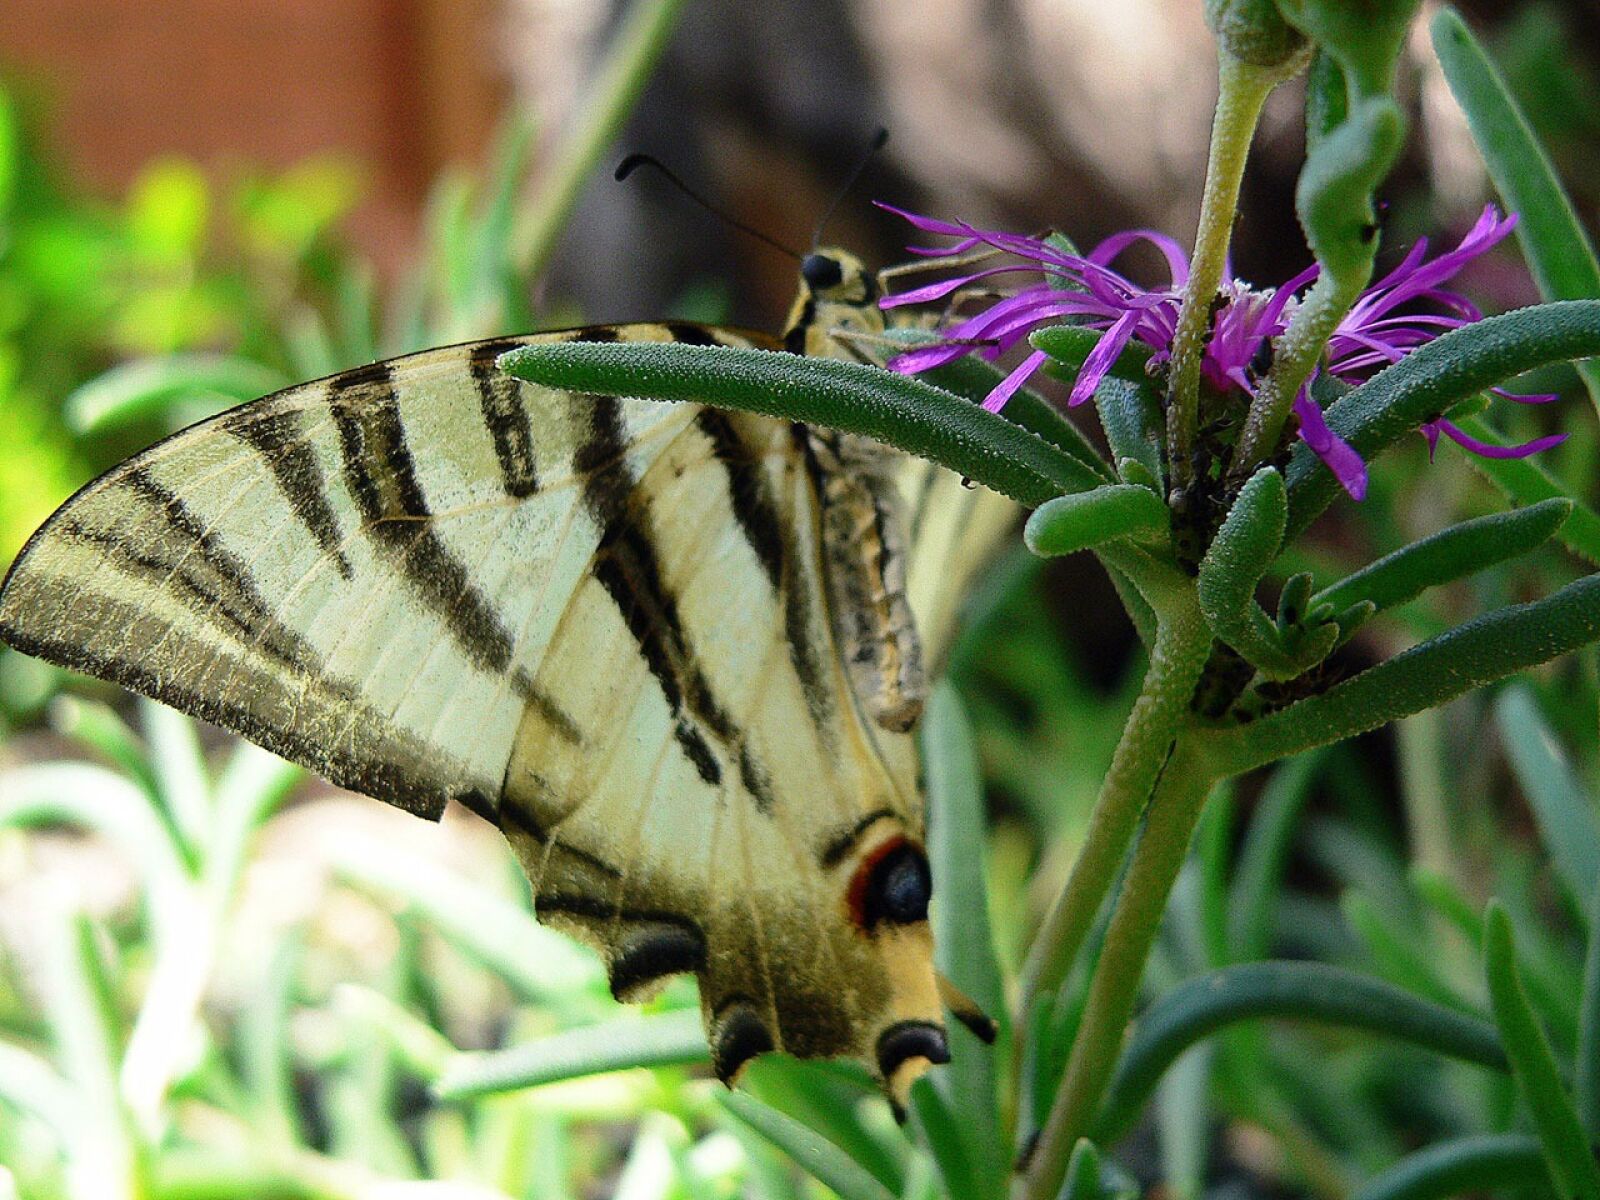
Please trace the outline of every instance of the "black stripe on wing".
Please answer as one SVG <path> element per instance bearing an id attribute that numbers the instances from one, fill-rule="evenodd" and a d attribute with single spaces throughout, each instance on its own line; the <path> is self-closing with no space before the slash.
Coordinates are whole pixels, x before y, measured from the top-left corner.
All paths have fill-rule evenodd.
<path id="1" fill-rule="evenodd" d="M 539 487 L 531 420 L 524 400 L 524 384 L 498 369 L 495 361 L 501 354 L 525 344 L 526 339 L 512 338 L 482 342 L 471 348 L 469 369 L 478 393 L 483 419 L 492 439 L 501 471 L 503 489 L 508 496 L 523 498 L 533 495 Z"/>
<path id="2" fill-rule="evenodd" d="M 454 640 L 471 661 L 486 669 L 505 674 L 510 666 L 515 643 L 488 600 L 472 581 L 468 568 L 457 558 L 431 524 L 431 513 L 406 439 L 390 364 L 377 363 L 341 374 L 330 381 L 328 401 L 339 436 L 346 483 L 364 520 L 364 528 L 400 572 L 413 592 L 442 620 Z"/>
<path id="3" fill-rule="evenodd" d="M 304 433 L 304 409 L 284 408 L 274 411 L 251 409 L 222 417 L 221 427 L 253 448 L 268 467 L 296 519 L 309 531 L 325 554 L 331 557 L 343 579 L 352 579 L 352 567 L 342 548 L 339 526 L 327 496 L 327 483 L 315 453 Z"/>
<path id="4" fill-rule="evenodd" d="M 588 397 L 590 430 L 574 456 L 574 468 L 583 479 L 584 501 L 601 531 L 594 567 L 595 577 L 611 596 L 674 715 L 675 738 L 704 781 L 716 787 L 722 780 L 721 764 L 702 733 L 701 725 L 715 735 L 738 762 L 742 781 L 761 811 L 770 811 L 772 804 L 771 780 L 747 748 L 745 735 L 717 700 L 690 647 L 678 611 L 677 600 L 668 587 L 657 554 L 649 513 L 633 499 L 636 482 L 625 463 L 627 446 L 618 398 L 595 395 Z"/>

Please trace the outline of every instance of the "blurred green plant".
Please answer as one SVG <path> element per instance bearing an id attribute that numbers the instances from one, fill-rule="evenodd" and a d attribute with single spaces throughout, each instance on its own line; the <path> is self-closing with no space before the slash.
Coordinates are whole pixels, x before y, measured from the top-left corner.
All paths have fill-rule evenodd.
<path id="1" fill-rule="evenodd" d="M 856 1069 L 760 1059 L 737 1094 L 711 1084 L 693 988 L 675 985 L 643 1013 L 617 1017 L 598 962 L 537 924 L 504 848 L 478 849 L 466 870 L 358 833 L 330 848 L 328 908 L 388 950 L 352 965 L 322 921 L 295 919 L 243 948 L 242 884 L 266 841 L 294 821 L 296 772 L 245 745 L 202 754 L 202 730 L 156 705 L 139 704 L 137 729 L 98 691 L 11 656 L 0 657 L 0 711 L 31 731 L 42 712 L 73 754 L 15 736 L 0 774 L 0 890 L 44 870 L 61 829 L 86 832 L 131 871 L 136 902 L 94 911 L 72 894 L 29 899 L 26 940 L 0 929 L 0 1182 L 41 1200 L 232 1197 L 577 1198 L 604 1180 L 617 1198 L 986 1199 L 1006 1194 L 1019 1155 L 1029 1196 L 1236 1195 L 1274 1185 L 1332 1200 L 1446 1196 L 1466 1190 L 1595 1197 L 1600 1119 L 1600 809 L 1595 800 L 1596 665 L 1546 667 L 1499 691 L 1426 707 L 1591 638 L 1589 591 L 1517 607 L 1571 583 L 1572 562 L 1538 546 L 1551 538 L 1600 563 L 1591 435 L 1548 466 L 1505 459 L 1473 463 L 1521 508 L 1493 514 L 1445 468 L 1422 484 L 1374 479 L 1362 526 L 1374 544 L 1403 547 L 1371 564 L 1346 546 L 1280 545 L 1325 506 L 1334 486 L 1306 455 L 1249 477 L 1201 574 L 1194 625 L 1244 654 L 1268 681 L 1296 678 L 1366 621 L 1352 649 L 1390 661 L 1321 696 L 1269 695 L 1260 720 L 1215 733 L 1164 836 L 1140 796 L 1122 840 L 1100 850 L 1103 886 L 1075 893 L 1071 938 L 1027 952 L 1095 827 L 1089 808 L 1141 689 L 1137 669 L 1107 689 L 1067 654 L 1038 560 L 1019 555 L 987 583 L 923 726 L 940 968 L 1008 1024 L 994 1051 L 952 1029 L 953 1063 L 917 1085 L 906 1131 Z M 0 97 L 0 552 L 9 553 L 74 483 L 133 444 L 281 384 L 426 345 L 535 324 L 527 278 L 564 225 L 572 197 L 653 63 L 679 4 L 642 5 L 603 77 L 610 81 L 541 197 L 522 199 L 533 130 L 510 121 L 483 180 L 451 173 L 434 190 L 422 263 L 384 304 L 371 272 L 333 234 L 355 196 L 348 170 L 320 163 L 218 193 L 189 165 L 154 164 L 115 210 L 86 205 L 54 188 L 10 97 Z M 1164 536 L 1152 516 L 1166 468 L 1140 363 L 1095 397 L 1114 459 L 1109 464 L 1038 395 L 1024 391 L 992 421 L 975 408 L 997 376 L 966 360 L 921 384 L 813 362 L 776 368 L 812 386 L 793 415 L 889 434 L 1037 504 L 1028 544 L 1043 556 Z M 1510 93 L 1459 18 L 1446 9 L 1433 22 L 1433 38 L 1547 299 L 1580 303 L 1578 318 L 1513 315 L 1340 399 L 1329 420 L 1366 454 L 1517 367 L 1587 346 L 1600 276 L 1581 226 Z M 1262 71 L 1314 44 L 1322 56 L 1302 208 L 1332 281 L 1304 322 L 1325 321 L 1371 274 L 1370 247 L 1349 235 L 1392 151 L 1389 69 L 1413 5 L 1382 5 L 1384 39 L 1310 3 L 1210 5 L 1236 24 L 1230 53 Z M 1140 919 L 1148 951 L 1117 959 L 1119 897 L 1138 892 L 1139 845 L 1161 848 L 1166 888 Z M 1140 640 L 1159 659 L 1173 619 L 1134 590 L 1143 564 L 1114 550 L 1104 557 Z M 1323 745 L 1398 715 L 1393 785 L 1372 743 Z M 706 374 L 687 356 L 695 390 L 737 403 L 760 375 Z M 1071 377 L 1093 345 L 1070 328 L 1035 340 Z M 1212 191 L 1214 266 L 1225 252 L 1232 184 Z M 1438 389 L 1440 363 L 1478 365 L 1453 392 Z M 1503 804 L 1502 756 L 1529 812 Z M 1305 363 L 1292 354 L 1277 368 L 1289 395 Z M 1455 414 L 1481 440 L 1500 437 L 1479 414 Z M 1282 594 L 1275 614 L 1254 601 L 1261 580 Z M 1239 784 L 1212 780 L 1283 758 Z M 908 397 L 940 419 L 906 423 Z M 1250 21 L 1288 17 L 1251 41 Z M 1340 581 L 1314 593 L 1304 570 Z"/>

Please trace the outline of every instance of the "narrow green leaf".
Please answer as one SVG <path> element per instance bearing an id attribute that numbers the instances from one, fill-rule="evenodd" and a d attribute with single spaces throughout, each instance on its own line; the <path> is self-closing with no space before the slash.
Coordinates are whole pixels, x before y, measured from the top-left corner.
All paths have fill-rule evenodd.
<path id="1" fill-rule="evenodd" d="M 59 911 L 50 915 L 41 931 L 45 952 L 37 984 L 44 1012 L 49 1021 L 56 1059 L 74 1088 L 78 1146 L 83 1152 L 77 1163 L 84 1174 L 79 1181 L 85 1195 L 105 1196 L 107 1200 L 134 1200 L 138 1195 L 138 1153 L 129 1116 L 117 1091 L 118 1056 L 121 1031 L 92 926 L 84 916 Z"/>
<path id="2" fill-rule="evenodd" d="M 1106 482 L 1115 482 L 1115 475 L 1093 446 L 1070 419 L 1036 391 L 1025 387 L 1014 392 L 1002 411 L 1003 417 L 1077 459 Z M 1005 377 L 1002 371 L 976 355 L 967 355 L 942 366 L 919 373 L 920 379 L 979 405 Z M 938 333 L 913 327 L 894 327 L 885 332 L 886 341 L 902 345 L 918 345 L 940 340 Z"/>
<path id="3" fill-rule="evenodd" d="M 1287 510 L 1287 499 L 1282 476 L 1267 466 L 1257 471 L 1244 485 L 1202 561 L 1197 582 L 1200 607 L 1215 636 L 1251 659 L 1253 649 L 1270 658 L 1274 649 L 1266 615 L 1255 601 L 1255 589 L 1281 548 Z"/>
<path id="4" fill-rule="evenodd" d="M 993 413 L 920 380 L 866 365 L 754 350 L 672 344 L 614 344 L 571 342 L 524 346 L 500 358 L 500 368 L 529 382 L 562 389 L 709 404 L 848 430 L 929 459 L 1031 507 L 1064 493 L 1086 491 L 1103 481 L 1082 462 Z"/>
<path id="5" fill-rule="evenodd" d="M 203 866 L 205 881 L 220 909 L 234 894 L 256 834 L 307 776 L 306 771 L 248 742 L 239 741 L 218 775 L 212 793 L 213 824 Z"/>
<path id="6" fill-rule="evenodd" d="M 1065 556 L 1123 538 L 1149 538 L 1161 535 L 1168 528 L 1170 517 L 1166 504 L 1147 487 L 1127 484 L 1105 484 L 1090 491 L 1057 497 L 1042 504 L 1030 516 L 1024 528 L 1024 541 L 1030 550 L 1042 557 Z"/>
<path id="7" fill-rule="evenodd" d="M 1312 150 L 1330 133 L 1345 121 L 1348 112 L 1349 88 L 1344 71 L 1337 58 L 1318 48 L 1314 53 L 1307 72 L 1305 124 L 1307 148 Z"/>
<path id="8" fill-rule="evenodd" d="M 1520 685 L 1507 688 L 1496 701 L 1496 715 L 1511 766 L 1536 818 L 1541 839 L 1571 897 L 1580 908 L 1600 885 L 1600 812 L 1576 776 L 1566 756 L 1539 711 L 1530 690 Z"/>
<path id="9" fill-rule="evenodd" d="M 446 1037 L 426 1021 L 415 1015 L 389 994 L 361 984 L 346 983 L 337 985 L 333 996 L 335 1013 L 348 1019 L 351 1025 L 380 1035 L 380 1039 L 408 1071 L 422 1079 L 437 1079 L 462 1056 Z"/>
<path id="10" fill-rule="evenodd" d="M 862 1167 L 837 1147 L 801 1123 L 741 1092 L 732 1091 L 719 1095 L 718 1099 L 730 1112 L 788 1154 L 799 1165 L 844 1200 L 894 1200 L 893 1194 Z"/>
<path id="11" fill-rule="evenodd" d="M 278 940 L 256 986 L 247 995 L 239 1024 L 240 1075 L 249 1104 L 250 1126 L 261 1141 L 277 1149 L 299 1143 L 297 1100 L 295 1096 L 288 1028 L 295 976 L 304 957 L 304 931 L 297 927 Z"/>
<path id="12" fill-rule="evenodd" d="M 1097 387 L 1095 397 L 1096 405 L 1113 459 L 1119 466 L 1119 475 L 1127 482 L 1134 482 L 1124 464 L 1130 460 L 1138 464 L 1160 494 L 1166 494 L 1162 441 L 1163 437 L 1162 420 L 1156 398 L 1148 385 L 1107 379 Z"/>
<path id="13" fill-rule="evenodd" d="M 1587 576 L 1538 601 L 1497 609 L 1422 643 L 1319 694 L 1246 725 L 1207 733 L 1205 743 L 1219 773 L 1234 773 L 1370 730 L 1582 647 L 1600 637 L 1600 575 Z"/>
<path id="14" fill-rule="evenodd" d="M 739 1086 L 743 1093 L 792 1118 L 835 1146 L 892 1192 L 901 1192 L 905 1183 L 907 1141 L 898 1131 L 878 1089 L 861 1066 L 807 1062 L 780 1055 L 764 1055 L 751 1061 Z"/>
<path id="15" fill-rule="evenodd" d="M 521 996 L 555 1006 L 560 1011 L 594 1011 L 581 1000 L 603 990 L 603 972 L 599 963 L 560 935 L 537 924 L 533 915 L 493 892 L 469 882 L 435 863 L 393 846 L 354 842 L 340 847 L 335 867 L 343 877 L 364 887 L 404 899 L 471 956 L 504 978 Z"/>
<path id="16" fill-rule="evenodd" d="M 1369 461 L 1420 425 L 1478 393 L 1538 366 L 1600 355 L 1600 299 L 1560 301 L 1514 310 L 1453 330 L 1424 345 L 1336 401 L 1325 413 L 1330 428 Z M 1340 491 L 1338 482 L 1303 441 L 1295 446 L 1287 472 L 1290 508 L 1287 536 L 1297 537 Z"/>
<path id="17" fill-rule="evenodd" d="M 496 132 L 489 156 L 489 176 L 486 182 L 483 207 L 472 231 L 472 264 L 477 275 L 472 290 L 483 296 L 497 294 L 517 272 L 510 258 L 512 236 L 520 200 L 525 191 L 537 125 L 526 112 L 514 110 L 507 115 Z"/>
<path id="18" fill-rule="evenodd" d="M 1580 997 L 1579 1020 L 1574 1086 L 1579 1111 L 1591 1139 L 1600 1144 L 1600 882 L 1597 883 L 1590 909 L 1590 928 Z"/>
<path id="19" fill-rule="evenodd" d="M 1455 9 L 1445 7 L 1431 20 L 1432 42 L 1447 81 L 1467 118 L 1497 191 L 1518 220 L 1515 234 L 1544 299 L 1555 300 L 1600 297 L 1600 261 L 1543 147 L 1494 64 Z M 1600 363 L 1587 362 L 1577 366 L 1594 404 L 1600 411 Z"/>
<path id="20" fill-rule="evenodd" d="M 1328 655 L 1338 636 L 1338 627 L 1327 623 L 1290 642 L 1283 630 L 1273 623 L 1254 598 L 1257 585 L 1280 551 L 1287 513 L 1287 497 L 1282 477 L 1274 468 L 1262 467 L 1245 483 L 1200 565 L 1196 588 L 1201 609 L 1213 634 L 1270 679 L 1292 679 Z"/>
<path id="21" fill-rule="evenodd" d="M 190 402 L 178 424 L 186 424 L 235 404 L 278 390 L 291 382 L 279 372 L 252 360 L 230 356 L 203 354 L 185 354 L 137 360 L 112 368 L 76 389 L 64 401 L 63 418 L 80 435 L 96 434 L 137 421 L 167 414 L 170 406 L 180 399 Z"/>
<path id="22" fill-rule="evenodd" d="M 1029 342 L 1036 349 L 1048 354 L 1052 360 L 1045 368 L 1049 373 L 1069 381 L 1074 379 L 1103 336 L 1102 331 L 1078 325 L 1058 325 L 1037 330 L 1029 335 Z M 1148 387 L 1151 377 L 1147 369 L 1154 350 L 1136 339 L 1129 341 L 1106 371 L 1107 376 Z"/>
<path id="23" fill-rule="evenodd" d="M 1157 1131 L 1164 1184 L 1174 1200 L 1197 1200 L 1203 1195 L 1215 1115 L 1211 1101 L 1214 1046 L 1198 1045 L 1180 1056 L 1159 1082 L 1155 1102 Z"/>
<path id="24" fill-rule="evenodd" d="M 976 1142 L 964 1132 L 962 1124 L 967 1114 L 962 1111 L 960 1122 L 932 1080 L 925 1077 L 914 1082 L 910 1090 L 911 1111 L 921 1131 L 944 1185 L 944 1194 L 950 1196 L 977 1196 L 989 1194 L 989 1187 L 981 1182 L 970 1153 L 975 1146 L 988 1150 L 989 1146 Z"/>
<path id="25" fill-rule="evenodd" d="M 192 863 L 205 844 L 211 821 L 211 790 L 205 762 L 194 721 L 166 705 L 141 697 L 139 703 L 140 716 L 149 746 L 149 760 L 158 784 L 158 795 L 184 850 Z"/>
<path id="26" fill-rule="evenodd" d="M 1231 779 L 1218 781 L 1204 809 L 1194 839 L 1191 853 L 1199 872 L 1198 902 L 1196 906 L 1203 946 L 1203 967 L 1218 968 L 1230 963 L 1228 924 L 1228 885 L 1235 832 L 1238 826 L 1235 782 Z"/>
<path id="27" fill-rule="evenodd" d="M 1147 649 L 1154 645 L 1158 623 L 1154 610 L 1128 577 L 1113 565 L 1103 564 L 1121 603 L 1135 629 L 1140 641 Z"/>
<path id="28" fill-rule="evenodd" d="M 1102 1194 L 1100 1175 L 1100 1156 L 1093 1142 L 1087 1138 L 1080 1138 L 1074 1147 L 1069 1160 L 1065 1178 L 1057 1200 L 1101 1200 Z"/>
<path id="29" fill-rule="evenodd" d="M 998 1022 L 1007 1019 L 1004 985 L 992 938 L 985 867 L 987 824 L 981 777 L 972 731 L 956 692 L 944 682 L 931 694 L 920 732 L 928 795 L 928 850 L 934 885 L 932 920 L 938 968 Z M 1004 1178 L 1006 1164 L 1000 1144 L 996 1061 L 1007 1041 L 1003 1027 L 996 1047 L 984 1044 L 957 1022 L 949 1022 L 952 1062 L 939 1073 L 938 1085 L 960 1119 L 968 1157 L 993 1185 Z"/>
<path id="30" fill-rule="evenodd" d="M 1546 541 L 1562 525 L 1574 508 L 1572 501 L 1554 498 L 1526 507 L 1462 522 L 1390 553 L 1316 594 L 1311 604 L 1330 603 L 1337 611 L 1368 600 L 1380 611 L 1412 599 L 1431 587 L 1443 585 L 1497 563 L 1519 557 Z"/>
<path id="31" fill-rule="evenodd" d="M 49 707 L 49 722 L 58 733 L 82 743 L 95 753 L 114 765 L 131 781 L 147 792 L 153 807 L 168 816 L 159 806 L 160 786 L 146 746 L 117 712 L 104 703 L 63 693 L 52 700 Z"/>
<path id="32" fill-rule="evenodd" d="M 157 941 L 169 935 L 167 931 L 191 928 L 185 909 L 194 901 L 189 876 L 172 840 L 170 829 L 159 820 L 147 794 L 121 775 L 90 764 L 58 762 L 0 773 L 0 828 L 12 825 L 26 827 L 51 822 L 85 826 L 119 849 L 139 870 Z"/>
<path id="33" fill-rule="evenodd" d="M 1566 488 L 1553 477 L 1537 458 L 1505 459 L 1471 455 L 1468 460 L 1473 468 L 1491 482 L 1513 503 L 1528 506 L 1551 499 L 1563 499 L 1575 505 L 1572 512 L 1556 535 L 1568 548 L 1594 565 L 1600 566 L 1600 514 L 1580 499 L 1569 495 Z M 1509 445 L 1509 439 L 1492 427 L 1481 414 L 1456 419 L 1456 423 L 1470 436 L 1492 445 Z"/>
<path id="34" fill-rule="evenodd" d="M 1576 1044 L 1578 1008 L 1570 978 L 1561 968 L 1563 964 L 1525 954 L 1520 964 L 1523 982 L 1534 1005 L 1548 1026 L 1569 1045 Z M 1413 866 L 1409 874 L 1413 889 L 1430 910 L 1458 932 L 1466 943 L 1473 946 L 1481 944 L 1483 936 L 1483 915 L 1459 888 L 1447 878 L 1425 868 Z"/>
<path id="35" fill-rule="evenodd" d="M 1252 961 L 1268 955 L 1282 879 L 1294 831 L 1311 793 L 1311 785 L 1321 765 L 1324 755 L 1312 751 L 1279 764 L 1266 784 L 1249 823 L 1230 887 L 1228 937 L 1231 957 L 1236 961 Z"/>
<path id="36" fill-rule="evenodd" d="M 1411 993 L 1446 1007 L 1462 1009 L 1468 1008 L 1439 976 L 1435 963 L 1392 916 L 1361 891 L 1351 888 L 1342 893 L 1340 906 L 1348 923 L 1362 941 L 1379 973 Z"/>
<path id="37" fill-rule="evenodd" d="M 433 1088 L 442 1100 L 454 1100 L 536 1086 L 556 1081 L 630 1068 L 701 1064 L 710 1060 L 702 1023 L 697 1009 L 661 1014 L 617 1019 L 540 1038 L 503 1051 L 462 1053 L 451 1058 L 444 1066 Z"/>
<path id="38" fill-rule="evenodd" d="M 1484 949 L 1486 974 L 1494 1014 L 1519 1092 L 1528 1106 L 1545 1153 L 1546 1162 L 1562 1196 L 1582 1200 L 1600 1200 L 1600 1168 L 1569 1097 L 1565 1093 L 1553 1052 L 1528 1002 L 1517 969 L 1513 935 L 1508 915 L 1497 900 L 1491 900 L 1486 910 Z"/>
<path id="39" fill-rule="evenodd" d="M 1352 1200 L 1442 1200 L 1464 1194 L 1482 1194 L 1508 1189 L 1516 1193 L 1541 1194 L 1551 1186 L 1538 1139 L 1520 1134 L 1501 1134 L 1461 1138 L 1436 1144 L 1408 1155 L 1371 1179 L 1352 1195 Z"/>
<path id="40" fill-rule="evenodd" d="M 1164 1073 L 1184 1050 L 1220 1029 L 1237 1022 L 1268 1017 L 1308 1021 L 1363 1030 L 1412 1043 L 1439 1053 L 1496 1070 L 1506 1070 L 1506 1057 L 1490 1024 L 1419 998 L 1389 983 L 1340 968 L 1313 962 L 1274 961 L 1236 965 L 1189 979 L 1156 1001 L 1135 1023 L 1095 1126 L 1100 1141 L 1107 1141 L 1127 1131 Z"/>

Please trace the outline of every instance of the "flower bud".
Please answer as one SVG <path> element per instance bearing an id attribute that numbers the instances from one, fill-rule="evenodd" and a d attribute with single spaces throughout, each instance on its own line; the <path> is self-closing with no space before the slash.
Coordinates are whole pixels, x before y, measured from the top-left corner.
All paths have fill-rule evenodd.
<path id="1" fill-rule="evenodd" d="M 1288 66 L 1298 70 L 1293 61 L 1304 52 L 1306 37 L 1283 20 L 1273 0 L 1205 0 L 1205 16 L 1221 47 L 1234 58 L 1261 67 Z"/>

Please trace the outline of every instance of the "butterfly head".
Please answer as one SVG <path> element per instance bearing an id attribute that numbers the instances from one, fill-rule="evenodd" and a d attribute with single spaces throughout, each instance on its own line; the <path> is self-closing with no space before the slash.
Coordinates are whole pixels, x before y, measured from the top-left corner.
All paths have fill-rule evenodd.
<path id="1" fill-rule="evenodd" d="M 788 350 L 813 356 L 854 359 L 858 356 L 841 347 L 832 337 L 835 331 L 881 335 L 885 326 L 876 304 L 880 292 L 874 277 L 858 257 L 836 247 L 820 247 L 803 257 L 800 270 L 801 284 L 786 327 L 785 342 Z"/>

